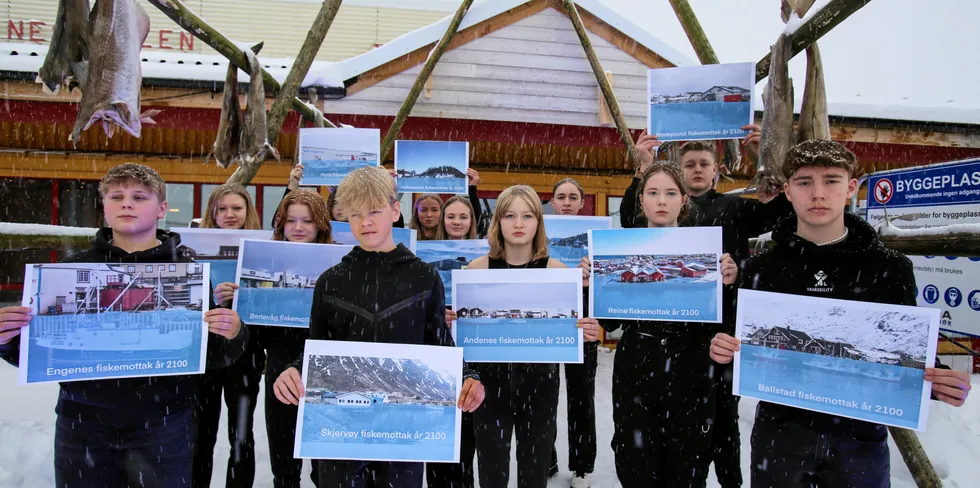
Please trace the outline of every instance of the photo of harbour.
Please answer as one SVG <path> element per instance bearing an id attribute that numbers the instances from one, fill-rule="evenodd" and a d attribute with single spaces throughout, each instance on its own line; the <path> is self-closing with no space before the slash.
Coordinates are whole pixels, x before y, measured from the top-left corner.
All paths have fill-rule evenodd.
<path id="1" fill-rule="evenodd" d="M 399 192 L 410 192 L 452 194 L 467 194 L 467 171 L 469 164 L 469 142 L 397 140 L 395 144 L 395 168 Z"/>
<path id="2" fill-rule="evenodd" d="M 648 94 L 649 100 L 648 130 L 662 141 L 742 138 L 748 133 L 740 128 L 752 121 L 752 91 L 755 84 L 755 65 L 751 63 L 736 63 L 654 69 L 648 71 Z"/>
<path id="3" fill-rule="evenodd" d="M 300 161 L 304 167 L 304 175 L 300 185 L 338 185 L 345 176 L 354 170 L 370 166 L 378 166 L 378 155 L 380 151 L 380 133 L 378 129 L 334 128 L 330 129 L 302 128 L 300 132 Z"/>

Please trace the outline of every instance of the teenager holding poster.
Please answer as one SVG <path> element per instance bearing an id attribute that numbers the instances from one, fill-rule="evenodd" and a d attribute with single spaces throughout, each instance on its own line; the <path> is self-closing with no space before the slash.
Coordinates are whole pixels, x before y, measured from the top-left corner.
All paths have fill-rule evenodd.
<path id="1" fill-rule="evenodd" d="M 440 277 L 432 267 L 415 256 L 402 244 L 395 246 L 391 230 L 400 213 L 393 179 L 381 168 L 368 167 L 356 170 L 344 178 L 339 188 L 339 202 L 347 211 L 352 231 L 359 244 L 342 262 L 326 271 L 317 281 L 311 313 L 310 339 L 319 340 L 399 343 L 455 347 L 450 332 L 445 324 L 444 291 Z M 397 462 L 332 461 L 318 461 L 318 488 L 347 488 L 371 479 L 374 485 L 395 488 L 422 488 L 423 463 Z M 302 356 L 297 354 L 298 361 L 282 373 L 272 389 L 281 402 L 293 407 L 305 393 L 301 376 Z M 457 406 L 465 412 L 472 412 L 482 404 L 485 393 L 479 379 L 464 366 L 464 381 Z M 351 286 L 353 276 L 361 286 Z"/>
<path id="2" fill-rule="evenodd" d="M 712 458 L 713 421 L 715 414 L 715 396 L 712 363 L 703 359 L 707 349 L 703 342 L 713 336 L 714 330 L 710 325 L 697 323 L 603 320 L 606 330 L 624 329 L 614 361 L 613 382 L 613 419 L 615 428 L 612 441 L 618 478 L 624 488 L 659 486 L 704 486 Z M 647 227 L 674 227 L 690 224 L 685 215 L 689 201 L 681 171 L 672 164 L 652 163 L 640 178 L 642 218 Z M 724 284 L 733 284 L 739 271 L 730 255 L 721 255 L 721 273 Z M 678 392 L 668 396 L 665 392 Z"/>
<path id="3" fill-rule="evenodd" d="M 293 458 L 293 447 L 296 429 L 297 407 L 277 402 L 272 387 L 279 374 L 302 353 L 309 332 L 308 328 L 253 326 L 261 347 L 265 349 L 267 356 L 265 387 L 265 407 L 266 427 L 270 452 L 270 462 L 273 473 L 275 487 L 300 487 L 302 460 Z M 318 193 L 306 190 L 297 190 L 287 194 L 280 204 L 273 219 L 273 240 L 306 243 L 333 244 L 332 231 L 325 203 Z M 215 289 L 215 301 L 220 304 L 230 304 L 239 285 L 230 282 L 219 284 Z"/>
<path id="4" fill-rule="evenodd" d="M 512 438 L 516 430 L 517 444 L 518 488 L 546 488 L 552 456 L 541 456 L 552 450 L 555 436 L 559 385 L 557 365 L 552 363 L 519 364 L 507 363 L 485 363 L 474 365 L 488 389 L 498 394 L 488 396 L 484 406 L 474 416 L 481 488 L 507 488 L 509 480 Z M 467 269 L 489 269 L 566 268 L 563 263 L 549 257 L 541 203 L 537 194 L 530 186 L 518 185 L 507 188 L 499 195 L 488 233 L 490 253 L 472 261 Z M 591 318 L 580 318 L 577 323 L 587 341 L 596 341 L 598 336 L 598 322 Z"/>
<path id="5" fill-rule="evenodd" d="M 231 449 L 228 461 L 225 483 L 227 487 L 251 487 L 254 481 L 255 463 L 253 420 L 259 389 L 259 384 L 266 361 L 265 353 L 259 344 L 257 334 L 251 334 L 245 352 L 233 366 L 219 370 L 207 371 L 201 379 L 198 392 L 195 396 L 197 403 L 197 436 L 194 455 L 192 487 L 207 487 L 211 484 L 214 448 L 217 439 L 223 392 L 228 410 L 228 435 Z M 250 196 L 243 186 L 235 184 L 225 184 L 214 189 L 210 195 L 200 227 L 213 229 L 254 230 L 261 229 L 261 224 Z"/>
<path id="6" fill-rule="evenodd" d="M 883 246 L 873 228 L 861 219 L 845 212 L 846 205 L 857 190 L 857 181 L 852 176 L 857 163 L 855 155 L 838 142 L 813 140 L 798 144 L 787 153 L 782 169 L 787 180 L 784 190 L 798 217 L 781 221 L 773 231 L 774 247 L 748 261 L 744 268 L 741 288 L 798 295 L 914 306 L 916 293 L 912 264 L 907 257 Z M 759 402 L 752 433 L 751 484 L 755 487 L 837 486 L 886 487 L 890 485 L 889 452 L 886 427 L 879 424 L 764 402 Z M 926 368 L 925 381 L 931 381 L 934 398 L 955 406 L 963 404 L 971 388 L 968 374 L 943 367 L 937 360 L 936 368 Z M 718 363 L 730 364 L 740 342 L 729 334 L 720 333 L 711 340 L 710 357 Z"/>

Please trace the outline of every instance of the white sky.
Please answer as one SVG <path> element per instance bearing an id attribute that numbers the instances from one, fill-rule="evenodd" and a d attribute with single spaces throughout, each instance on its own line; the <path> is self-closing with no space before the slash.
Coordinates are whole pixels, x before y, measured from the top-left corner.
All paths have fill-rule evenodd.
<path id="1" fill-rule="evenodd" d="M 975 88 L 980 72 L 980 31 L 974 24 L 980 17 L 980 1 L 972 0 L 880 0 L 870 3 L 842 23 L 820 41 L 830 103 L 866 104 L 980 110 L 980 99 Z M 689 0 L 721 62 L 756 62 L 765 54 L 784 27 L 779 16 L 779 1 L 773 0 Z M 667 0 L 599 0 L 642 27 L 689 58 L 697 59 Z M 795 81 L 797 101 L 802 98 L 806 56 L 800 55 L 791 62 L 790 72 Z M 459 5 L 459 0 L 413 0 L 409 3 L 415 8 L 451 11 Z M 359 5 L 404 6 L 408 0 L 348 0 L 345 4 Z"/>

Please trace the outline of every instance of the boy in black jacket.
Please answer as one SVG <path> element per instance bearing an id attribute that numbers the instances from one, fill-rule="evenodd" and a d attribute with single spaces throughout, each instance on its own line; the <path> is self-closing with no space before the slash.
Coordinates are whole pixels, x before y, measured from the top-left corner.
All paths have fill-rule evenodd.
<path id="1" fill-rule="evenodd" d="M 55 435 L 55 479 L 58 487 L 81 487 L 130 486 L 169 488 L 190 486 L 194 433 L 191 401 L 198 376 L 173 376 L 94 380 L 62 383 L 56 410 L 58 414 Z M 72 255 L 64 262 L 87 263 L 159 263 L 190 262 L 179 249 L 179 234 L 157 230 L 157 221 L 167 214 L 165 183 L 153 169 L 137 164 L 127 163 L 111 169 L 104 177 L 99 188 L 103 201 L 107 227 L 98 230 L 92 249 Z M 209 325 L 207 368 L 221 368 L 233 364 L 243 353 L 248 334 L 235 311 L 211 308 L 203 318 Z M 11 364 L 18 365 L 21 328 L 30 322 L 29 307 L 8 307 L 0 310 L 0 356 Z"/>
<path id="2" fill-rule="evenodd" d="M 913 267 L 908 257 L 884 247 L 871 226 L 853 215 L 843 212 L 847 202 L 857 190 L 857 181 L 851 177 L 857 160 L 847 148 L 833 141 L 814 140 L 799 144 L 788 152 L 782 170 L 788 181 L 783 190 L 793 204 L 798 218 L 782 220 L 772 232 L 776 246 L 748 261 L 743 270 L 741 288 L 819 297 L 916 306 Z M 753 487 L 886 487 L 890 485 L 887 429 L 882 425 L 760 401 L 752 434 L 751 481 Z M 926 368 L 925 380 L 933 382 L 932 391 L 935 398 L 955 406 L 962 406 L 970 389 L 968 374 L 943 368 L 937 361 L 938 368 Z M 720 363 L 729 363 L 740 342 L 729 334 L 718 334 L 711 342 L 711 358 Z"/>
<path id="3" fill-rule="evenodd" d="M 437 272 L 402 245 L 395 245 L 391 233 L 392 225 L 400 214 L 394 181 L 383 168 L 369 167 L 357 170 L 345 177 L 338 189 L 340 203 L 347 211 L 352 231 L 359 243 L 339 264 L 324 272 L 318 280 L 314 292 L 310 323 L 310 339 L 432 345 L 455 347 L 445 320 L 444 288 Z M 423 463 L 344 461 L 320 460 L 318 464 L 318 488 L 346 488 L 370 486 L 389 486 L 393 488 L 421 488 L 424 469 Z M 301 377 L 302 361 L 301 356 L 293 366 L 282 373 L 274 385 L 276 396 L 284 403 L 297 404 L 304 393 Z M 458 404 L 465 412 L 472 412 L 482 403 L 485 393 L 481 382 L 467 368 Z"/>

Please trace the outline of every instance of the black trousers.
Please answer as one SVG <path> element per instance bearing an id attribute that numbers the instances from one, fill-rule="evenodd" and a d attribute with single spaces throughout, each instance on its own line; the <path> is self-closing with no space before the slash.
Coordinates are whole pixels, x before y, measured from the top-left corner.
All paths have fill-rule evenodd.
<path id="1" fill-rule="evenodd" d="M 480 488 L 507 488 L 509 481 L 512 438 L 516 432 L 517 446 L 518 488 L 546 488 L 556 426 L 555 422 L 559 392 L 556 367 L 541 365 L 523 365 L 495 364 L 488 368 L 480 368 L 481 381 L 486 389 L 486 398 L 483 404 L 474 414 L 479 471 Z"/>
<path id="2" fill-rule="evenodd" d="M 250 340 L 245 353 L 233 366 L 218 370 L 211 370 L 202 375 L 196 399 L 197 440 L 194 453 L 192 487 L 205 488 L 211 486 L 214 450 L 218 434 L 223 392 L 228 412 L 228 438 L 231 448 L 227 466 L 225 486 L 230 488 L 253 487 L 255 472 L 255 441 L 253 433 L 253 423 L 262 374 L 266 361 L 265 353 L 256 341 Z"/>
<path id="3" fill-rule="evenodd" d="M 427 488 L 474 488 L 474 464 L 476 448 L 473 414 L 464 412 L 461 419 L 460 463 L 428 463 L 425 468 Z"/>
<path id="4" fill-rule="evenodd" d="M 598 360 L 597 358 L 599 341 L 584 343 L 583 364 L 564 364 L 566 387 L 567 426 L 568 432 L 568 469 L 573 473 L 593 473 L 595 460 L 597 454 L 596 437 L 595 382 Z M 557 447 L 552 445 L 552 465 L 557 467 Z"/>
<path id="5" fill-rule="evenodd" d="M 276 380 L 280 375 L 299 355 L 285 354 L 275 349 L 268 349 L 265 383 L 265 411 L 266 427 L 270 453 L 270 461 L 274 479 L 273 488 L 300 488 L 303 464 L 302 459 L 294 459 L 294 442 L 297 424 L 298 406 L 285 404 L 279 401 L 275 396 L 273 387 Z M 316 471 L 313 476 L 315 482 Z"/>
<path id="6" fill-rule="evenodd" d="M 751 486 L 757 488 L 888 488 L 890 484 L 890 460 L 886 426 L 874 425 L 860 431 L 852 431 L 843 427 L 828 429 L 817 428 L 780 417 L 769 417 L 763 413 L 760 402 L 751 436 Z"/>
<path id="7" fill-rule="evenodd" d="M 698 341 L 694 338 L 655 338 L 628 331 L 620 341 L 615 355 L 613 379 L 613 409 L 614 431 L 612 444 L 617 474 L 623 488 L 678 487 L 705 487 L 711 457 L 711 426 L 714 416 L 714 383 L 706 341 Z"/>
<path id="8" fill-rule="evenodd" d="M 314 466 L 318 488 L 422 488 L 424 467 L 423 463 L 384 462 L 350 461 L 335 461 L 319 460 Z"/>
<path id="9" fill-rule="evenodd" d="M 738 421 L 738 405 L 740 397 L 732 395 L 733 364 L 723 365 L 715 364 L 716 381 L 715 386 L 716 413 L 714 425 L 715 432 L 712 437 L 714 470 L 719 483 L 722 488 L 737 488 L 742 486 L 743 478 L 741 469 L 740 436 Z"/>

